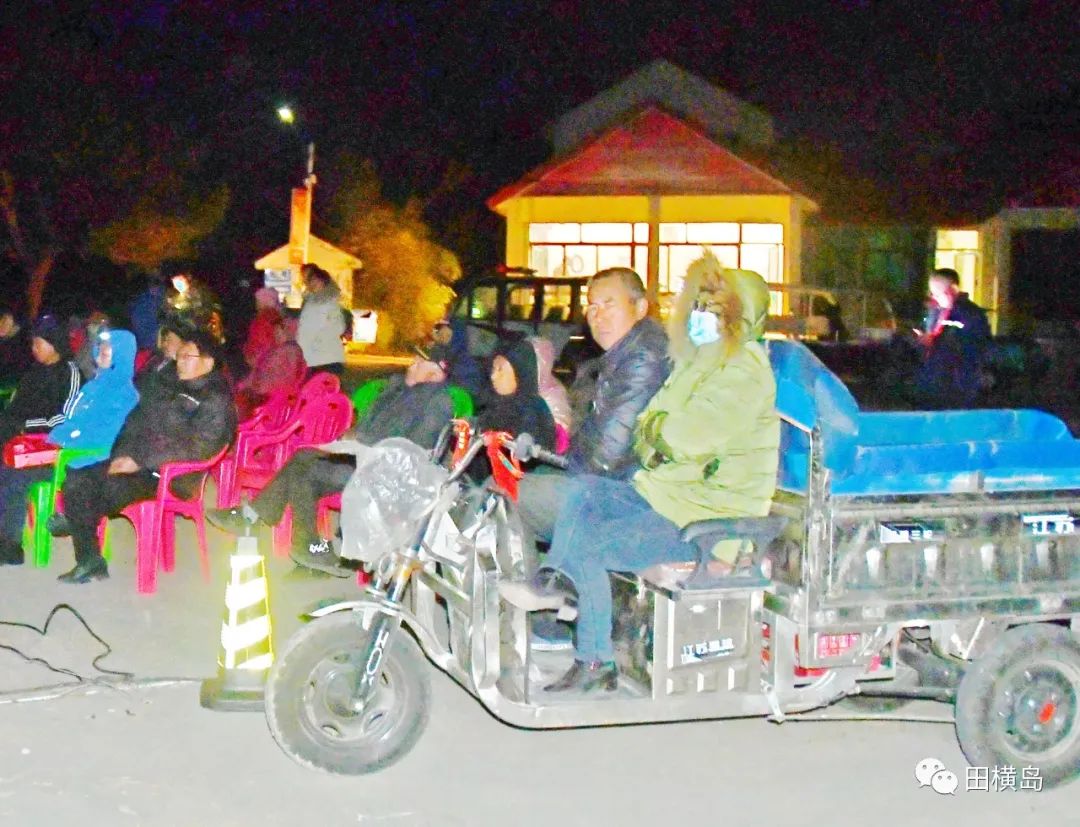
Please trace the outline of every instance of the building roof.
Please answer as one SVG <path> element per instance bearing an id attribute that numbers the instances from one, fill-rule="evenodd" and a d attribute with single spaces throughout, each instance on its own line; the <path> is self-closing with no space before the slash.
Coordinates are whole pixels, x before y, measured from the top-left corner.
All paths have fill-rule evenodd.
<path id="1" fill-rule="evenodd" d="M 742 146 L 765 149 L 772 145 L 774 138 L 773 119 L 764 111 L 741 100 L 701 78 L 659 58 L 560 117 L 550 128 L 552 146 L 557 156 L 567 155 L 634 112 L 652 104 L 701 127 L 706 133 Z"/>
<path id="2" fill-rule="evenodd" d="M 787 185 L 718 144 L 697 128 L 656 106 L 648 106 L 633 113 L 569 155 L 556 159 L 533 170 L 518 181 L 495 193 L 486 203 L 494 211 L 508 199 L 520 197 L 584 195 L 801 195 Z"/>
<path id="3" fill-rule="evenodd" d="M 361 260 L 312 234 L 309 238 L 308 255 L 309 261 L 331 272 L 349 269 L 353 270 L 362 268 Z M 258 259 L 254 263 L 255 268 L 261 270 L 282 270 L 290 267 L 289 256 L 289 245 L 285 244 Z"/>

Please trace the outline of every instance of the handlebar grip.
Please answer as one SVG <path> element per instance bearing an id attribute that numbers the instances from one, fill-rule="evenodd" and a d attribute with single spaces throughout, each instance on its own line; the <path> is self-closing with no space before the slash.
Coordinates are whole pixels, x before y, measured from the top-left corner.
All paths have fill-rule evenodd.
<path id="1" fill-rule="evenodd" d="M 562 469 L 567 469 L 569 463 L 567 458 L 542 448 L 535 446 L 532 453 L 534 457 L 546 463 Z"/>
<path id="2" fill-rule="evenodd" d="M 513 453 L 521 460 L 538 459 L 548 464 L 564 469 L 568 467 L 568 459 L 545 449 L 538 444 L 530 434 L 522 433 L 513 442 Z"/>

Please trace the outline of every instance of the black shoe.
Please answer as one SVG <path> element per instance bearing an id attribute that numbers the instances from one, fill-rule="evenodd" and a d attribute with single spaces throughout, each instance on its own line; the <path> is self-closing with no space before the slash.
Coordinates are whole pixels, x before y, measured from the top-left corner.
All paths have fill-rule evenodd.
<path id="1" fill-rule="evenodd" d="M 299 566 L 341 578 L 350 577 L 354 572 L 342 566 L 340 558 L 335 554 L 329 541 L 322 539 L 311 543 L 305 548 L 294 548 L 290 550 L 290 558 Z"/>
<path id="2" fill-rule="evenodd" d="M 588 663 L 576 659 L 572 666 L 560 679 L 544 687 L 544 691 L 555 692 L 578 690 L 586 693 L 595 689 L 605 692 L 614 692 L 617 688 L 617 679 L 618 671 L 614 662 L 605 662 L 595 661 Z"/>
<path id="3" fill-rule="evenodd" d="M 55 537 L 65 537 L 70 536 L 71 532 L 70 522 L 68 518 L 65 514 L 58 512 L 54 512 L 47 520 L 46 527 L 49 533 Z"/>
<path id="4" fill-rule="evenodd" d="M 206 511 L 205 517 L 215 526 L 231 534 L 242 536 L 251 534 L 251 529 L 260 522 L 253 509 L 238 506 L 230 509 L 213 509 Z"/>
<path id="5" fill-rule="evenodd" d="M 76 565 L 72 570 L 58 576 L 60 582 L 76 584 L 84 584 L 96 580 L 108 579 L 109 575 L 107 564 L 102 558 L 97 559 Z"/>

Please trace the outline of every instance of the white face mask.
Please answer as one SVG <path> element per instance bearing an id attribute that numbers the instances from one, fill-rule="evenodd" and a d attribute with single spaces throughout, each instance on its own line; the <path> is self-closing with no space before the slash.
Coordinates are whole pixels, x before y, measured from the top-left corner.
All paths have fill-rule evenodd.
<path id="1" fill-rule="evenodd" d="M 715 313 L 703 310 L 693 309 L 690 314 L 688 322 L 688 337 L 693 344 L 698 347 L 720 340 L 719 321 Z"/>

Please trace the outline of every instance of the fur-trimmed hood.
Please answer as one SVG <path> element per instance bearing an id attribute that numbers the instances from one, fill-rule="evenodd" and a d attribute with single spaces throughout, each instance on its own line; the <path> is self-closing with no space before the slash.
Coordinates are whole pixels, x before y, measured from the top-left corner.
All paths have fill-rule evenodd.
<path id="1" fill-rule="evenodd" d="M 668 319 L 669 353 L 675 361 L 685 361 L 693 358 L 698 349 L 690 340 L 688 334 L 688 323 L 693 305 L 700 299 L 708 306 L 718 306 L 728 301 L 736 302 L 740 320 L 736 341 L 728 343 L 729 347 L 761 338 L 764 331 L 769 304 L 769 291 L 766 283 L 757 272 L 724 268 L 712 252 L 704 250 L 704 255 L 690 265 L 681 291 L 675 301 Z"/>

